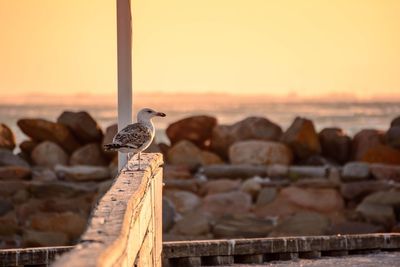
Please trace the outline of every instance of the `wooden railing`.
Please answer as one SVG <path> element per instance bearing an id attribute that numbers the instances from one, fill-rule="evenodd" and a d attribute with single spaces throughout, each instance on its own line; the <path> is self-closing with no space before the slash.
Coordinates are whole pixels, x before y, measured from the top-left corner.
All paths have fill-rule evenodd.
<path id="1" fill-rule="evenodd" d="M 70 251 L 64 254 L 54 262 L 53 266 L 61 267 L 120 266 L 161 266 L 162 240 L 162 158 L 161 154 L 143 154 L 142 159 L 142 166 L 146 167 L 144 171 L 126 172 L 126 166 L 115 179 L 114 183 L 110 189 L 102 198 L 92 213 L 87 230 L 82 236 L 80 242 Z"/>

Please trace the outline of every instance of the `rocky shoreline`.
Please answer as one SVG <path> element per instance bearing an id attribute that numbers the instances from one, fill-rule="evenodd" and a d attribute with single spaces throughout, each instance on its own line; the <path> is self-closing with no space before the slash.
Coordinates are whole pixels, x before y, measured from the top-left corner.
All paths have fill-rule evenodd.
<path id="1" fill-rule="evenodd" d="M 163 153 L 166 163 L 164 170 L 163 223 L 164 239 L 169 240 L 334 234 L 378 232 L 399 232 L 400 225 L 400 116 L 393 120 L 387 131 L 368 129 L 362 130 L 351 138 L 340 128 L 326 128 L 317 133 L 311 120 L 297 117 L 288 129 L 284 130 L 278 125 L 263 117 L 248 117 L 232 125 L 219 125 L 216 118 L 208 116 L 193 116 L 173 123 L 165 130 L 171 144 L 152 144 L 148 151 Z M 62 245 L 73 244 L 84 230 L 91 208 L 99 197 L 108 189 L 117 171 L 116 153 L 105 153 L 102 149 L 102 144 L 110 142 L 117 130 L 116 125 L 112 125 L 103 131 L 88 112 L 72 112 L 66 111 L 59 116 L 56 122 L 39 119 L 26 118 L 18 120 L 18 126 L 29 138 L 19 144 L 20 153 L 13 153 L 16 146 L 13 132 L 4 124 L 0 125 L 0 248 Z"/>

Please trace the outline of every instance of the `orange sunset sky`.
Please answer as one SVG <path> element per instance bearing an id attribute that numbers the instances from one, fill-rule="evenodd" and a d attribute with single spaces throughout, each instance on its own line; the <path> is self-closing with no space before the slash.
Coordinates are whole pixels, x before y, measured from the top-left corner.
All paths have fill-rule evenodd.
<path id="1" fill-rule="evenodd" d="M 375 96 L 400 97 L 400 1 L 396 0 L 228 0 L 132 0 L 134 23 L 134 89 L 136 93 L 153 92 L 217 92 L 265 94 L 283 96 L 294 93 L 303 96 L 353 94 L 361 98 L 370 98 Z M 75 94 L 79 93 L 112 94 L 116 92 L 116 35 L 115 0 L 0 0 L 0 95 L 14 95 L 39 93 L 50 94 Z"/>

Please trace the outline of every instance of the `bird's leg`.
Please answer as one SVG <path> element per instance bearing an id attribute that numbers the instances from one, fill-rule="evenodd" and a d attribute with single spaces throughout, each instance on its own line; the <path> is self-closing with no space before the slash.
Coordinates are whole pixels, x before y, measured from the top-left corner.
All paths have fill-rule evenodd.
<path id="1" fill-rule="evenodd" d="M 124 173 L 128 172 L 132 172 L 134 171 L 131 167 L 130 161 L 131 157 L 131 153 L 128 152 L 127 155 L 127 164 L 126 171 Z"/>

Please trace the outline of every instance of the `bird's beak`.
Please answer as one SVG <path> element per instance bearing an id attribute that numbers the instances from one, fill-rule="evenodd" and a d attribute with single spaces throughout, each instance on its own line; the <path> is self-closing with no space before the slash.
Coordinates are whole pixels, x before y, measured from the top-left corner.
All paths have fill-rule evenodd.
<path id="1" fill-rule="evenodd" d="M 165 117 L 166 117 L 166 114 L 164 113 L 158 112 L 157 111 L 156 116 Z"/>

